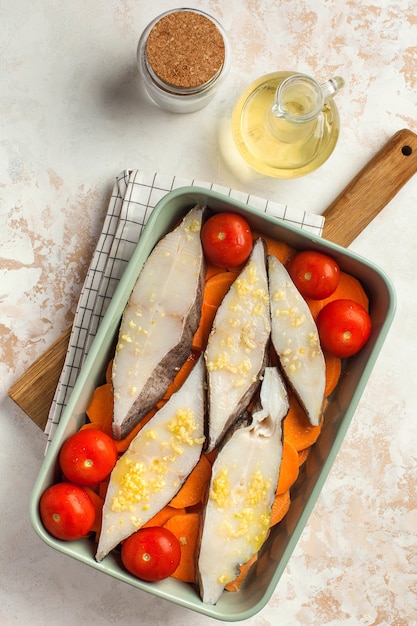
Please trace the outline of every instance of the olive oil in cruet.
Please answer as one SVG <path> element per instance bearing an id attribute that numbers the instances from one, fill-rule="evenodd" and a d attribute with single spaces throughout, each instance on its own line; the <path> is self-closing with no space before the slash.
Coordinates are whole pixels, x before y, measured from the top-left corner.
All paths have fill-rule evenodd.
<path id="1" fill-rule="evenodd" d="M 265 175 L 280 178 L 289 178 L 304 175 L 316 169 L 330 156 L 337 142 L 340 127 L 338 111 L 333 96 L 344 84 L 344 80 L 337 76 L 320 85 L 315 79 L 304 74 L 289 72 L 276 72 L 259 78 L 246 89 L 236 103 L 232 117 L 232 135 L 238 151 L 248 164 L 255 170 Z"/>

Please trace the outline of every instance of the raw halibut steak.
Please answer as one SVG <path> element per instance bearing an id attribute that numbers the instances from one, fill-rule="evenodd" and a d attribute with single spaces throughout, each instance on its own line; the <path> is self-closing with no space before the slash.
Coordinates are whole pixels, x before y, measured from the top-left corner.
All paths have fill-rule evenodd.
<path id="1" fill-rule="evenodd" d="M 271 254 L 268 258 L 268 265 L 270 292 L 271 322 L 271 334 L 272 342 L 287 380 L 294 391 L 305 411 L 312 425 L 317 426 L 321 420 L 324 397 L 325 383 L 325 361 L 321 348 L 317 328 L 307 304 L 295 286 L 285 267 Z"/>
<path id="2" fill-rule="evenodd" d="M 200 236 L 204 208 L 198 205 L 190 210 L 179 225 L 158 242 L 143 267 L 124 312 L 115 353 L 112 375 L 114 394 L 113 436 L 119 439 L 125 437 L 132 429 L 163 396 L 173 378 L 188 356 L 191 348 L 192 339 L 200 321 L 205 273 L 205 265 Z"/>
<path id="3" fill-rule="evenodd" d="M 216 313 L 205 353 L 207 372 L 208 396 L 208 451 L 218 445 L 229 427 L 245 408 L 251 396 L 259 385 L 263 372 L 270 333 L 270 317 L 265 245 L 261 238 L 255 242 L 251 255 L 242 270 L 229 289 Z"/>
<path id="4" fill-rule="evenodd" d="M 200 357 L 183 385 L 136 435 L 123 455 L 118 461 L 112 472 L 103 508 L 102 525 L 96 557 L 99 562 L 124 539 L 131 535 L 163 508 L 176 494 L 200 458 L 204 440 L 204 401 L 204 357 Z"/>
<path id="5" fill-rule="evenodd" d="M 209 493 L 205 511 L 198 565 L 198 581 L 202 600 L 209 604 L 216 604 L 226 585 L 237 576 L 239 566 L 247 562 L 258 552 L 268 535 L 272 511 L 282 458 L 282 421 L 288 411 L 289 406 L 286 388 L 276 368 L 266 367 L 260 393 L 260 404 L 252 414 L 252 423 L 228 433 L 213 465 Z"/>

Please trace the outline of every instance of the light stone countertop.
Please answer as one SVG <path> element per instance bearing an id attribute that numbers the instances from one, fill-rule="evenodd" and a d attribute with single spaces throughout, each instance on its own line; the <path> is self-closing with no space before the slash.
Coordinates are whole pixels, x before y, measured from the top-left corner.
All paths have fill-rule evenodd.
<path id="1" fill-rule="evenodd" d="M 0 347 L 1 477 L 0 624 L 7 626 L 91 625 L 202 626 L 219 623 L 131 588 L 52 550 L 37 537 L 29 522 L 28 508 L 31 490 L 44 454 L 45 436 L 6 395 L 9 387 L 71 322 L 89 261 L 100 231 L 114 178 L 125 168 L 150 170 L 211 181 L 320 214 L 395 131 L 405 127 L 417 132 L 417 20 L 414 0 L 342 1 L 289 0 L 242 0 L 238 3 L 198 0 L 191 5 L 215 16 L 226 29 L 233 49 L 230 74 L 211 105 L 199 112 L 182 116 L 163 112 L 145 99 L 135 63 L 136 44 L 142 30 L 157 14 L 184 3 L 123 0 L 75 0 L 67 3 L 48 0 L 0 1 Z M 410 626 L 417 623 L 417 393 L 415 356 L 417 343 L 417 180 L 414 176 L 350 247 L 384 269 L 394 284 L 398 301 L 395 320 L 321 495 L 268 606 L 245 622 L 249 626 L 293 625 L 310 626 Z M 252 80 L 280 68 L 307 72 L 322 81 L 340 73 L 347 83 L 336 99 L 341 119 L 341 135 L 333 155 L 321 168 L 301 179 L 282 180 L 243 176 L 223 158 L 222 149 L 234 101 Z"/>

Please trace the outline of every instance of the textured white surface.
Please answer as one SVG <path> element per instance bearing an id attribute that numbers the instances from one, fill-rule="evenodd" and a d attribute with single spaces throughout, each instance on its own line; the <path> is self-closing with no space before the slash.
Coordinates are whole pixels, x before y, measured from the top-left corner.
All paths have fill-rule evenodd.
<path id="1" fill-rule="evenodd" d="M 140 32 L 155 15 L 182 2 L 118 0 L 59 3 L 48 0 L 22 0 L 12 3 L 0 0 L 0 374 L 2 432 L 0 497 L 2 502 L 1 547 L 0 624 L 47 626 L 63 621 L 67 624 L 204 626 L 217 623 L 113 581 L 55 552 L 40 541 L 30 527 L 27 511 L 31 488 L 43 456 L 45 436 L 7 397 L 7 388 L 70 323 L 89 261 L 101 228 L 114 177 L 125 168 L 137 168 L 208 180 L 319 214 L 394 132 L 406 126 L 417 132 L 416 21 L 414 0 L 329 2 L 258 0 L 242 0 L 238 3 L 197 0 L 192 5 L 214 14 L 228 31 L 234 58 L 228 79 L 208 109 L 183 117 L 161 112 L 144 99 L 135 66 L 135 51 Z M 398 306 L 396 318 L 323 492 L 271 601 L 263 611 L 246 622 L 250 626 L 283 624 L 307 626 L 403 626 L 417 624 L 417 389 L 415 375 L 417 266 L 416 231 L 417 180 L 415 176 L 351 246 L 387 271 L 397 290 Z M 347 84 L 337 98 L 342 124 L 341 138 L 332 157 L 317 171 L 302 179 L 282 182 L 239 175 L 222 156 L 229 115 L 239 94 L 253 79 L 276 69 L 296 69 L 323 79 L 341 73 Z"/>

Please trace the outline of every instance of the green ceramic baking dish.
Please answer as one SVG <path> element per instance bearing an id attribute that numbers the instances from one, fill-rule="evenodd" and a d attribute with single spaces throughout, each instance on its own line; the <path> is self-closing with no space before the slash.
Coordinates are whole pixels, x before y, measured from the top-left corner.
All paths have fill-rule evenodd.
<path id="1" fill-rule="evenodd" d="M 53 548 L 94 568 L 100 572 L 126 582 L 136 588 L 213 618 L 230 622 L 244 620 L 254 615 L 265 606 L 277 585 L 318 497 L 354 414 L 393 319 L 395 308 L 395 293 L 387 276 L 377 267 L 354 253 L 249 207 L 245 204 L 210 190 L 193 187 L 186 187 L 171 192 L 162 198 L 153 211 L 104 317 L 42 465 L 31 495 L 30 514 L 33 527 L 41 538 Z M 118 551 L 114 551 L 98 564 L 94 559 L 95 545 L 91 538 L 70 542 L 62 542 L 49 535 L 43 527 L 39 514 L 39 501 L 43 491 L 57 478 L 57 458 L 62 442 L 86 421 L 85 411 L 96 386 L 103 383 L 105 370 L 113 351 L 122 314 L 140 271 L 152 248 L 196 202 L 206 204 L 215 212 L 229 210 L 242 214 L 256 231 L 285 242 L 298 249 L 317 249 L 331 254 L 344 270 L 357 277 L 368 292 L 373 328 L 371 338 L 363 349 L 346 363 L 343 375 L 326 408 L 324 424 L 320 437 L 314 446 L 292 491 L 292 504 L 284 520 L 274 528 L 260 553 L 257 566 L 251 570 L 244 584 L 238 592 L 224 592 L 216 606 L 203 604 L 194 586 L 170 578 L 158 583 L 145 583 L 128 574 L 121 565 Z"/>

